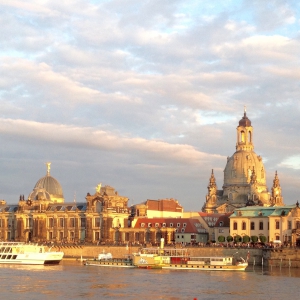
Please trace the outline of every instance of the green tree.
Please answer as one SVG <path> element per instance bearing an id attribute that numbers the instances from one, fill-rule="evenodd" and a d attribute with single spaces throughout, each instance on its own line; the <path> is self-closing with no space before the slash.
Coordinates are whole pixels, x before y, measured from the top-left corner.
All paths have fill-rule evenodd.
<path id="1" fill-rule="evenodd" d="M 232 242 L 233 241 L 233 237 L 230 235 L 228 236 L 227 236 L 226 240 L 227 238 L 227 242 Z"/>
<path id="2" fill-rule="evenodd" d="M 258 237 L 256 236 L 251 236 L 251 240 L 254 244 L 255 243 L 258 241 Z"/>
<path id="3" fill-rule="evenodd" d="M 221 243 L 225 242 L 225 237 L 221 235 L 218 237 L 218 241 Z"/>
<path id="4" fill-rule="evenodd" d="M 261 235 L 259 238 L 259 239 L 261 243 L 265 243 L 267 239 L 264 235 Z"/>
<path id="5" fill-rule="evenodd" d="M 243 243 L 249 243 L 250 241 L 250 237 L 248 235 L 244 235 L 246 236 L 243 236 Z"/>
<path id="6" fill-rule="evenodd" d="M 240 235 L 236 235 L 234 238 L 234 242 L 237 243 L 242 242 L 242 239 Z"/>

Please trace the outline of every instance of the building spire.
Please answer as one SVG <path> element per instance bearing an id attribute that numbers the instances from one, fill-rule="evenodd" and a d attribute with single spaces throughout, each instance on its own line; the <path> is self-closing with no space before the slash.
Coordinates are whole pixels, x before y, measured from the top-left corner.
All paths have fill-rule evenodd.
<path id="1" fill-rule="evenodd" d="M 50 176 L 50 167 L 51 169 L 50 165 L 51 167 L 51 162 L 47 162 L 46 164 L 47 168 L 47 176 Z"/>

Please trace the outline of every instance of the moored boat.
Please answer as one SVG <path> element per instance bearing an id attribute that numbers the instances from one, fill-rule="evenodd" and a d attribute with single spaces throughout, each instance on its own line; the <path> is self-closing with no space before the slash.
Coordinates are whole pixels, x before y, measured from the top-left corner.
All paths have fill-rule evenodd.
<path id="1" fill-rule="evenodd" d="M 181 248 L 183 249 L 164 248 L 162 240 L 160 248 L 143 248 L 140 252 L 135 254 L 133 258 L 133 263 L 136 267 L 140 268 L 153 269 L 159 268 L 166 269 L 174 269 L 197 270 L 217 270 L 240 271 L 244 271 L 248 265 L 248 261 L 242 258 L 236 259 L 231 256 L 224 256 L 202 257 L 193 257 L 189 255 L 188 249 Z"/>
<path id="2" fill-rule="evenodd" d="M 31 244 L 20 242 L 0 242 L 0 264 L 19 264 L 34 265 L 55 264 L 59 264 L 63 258 L 64 254 L 63 252 L 47 251 L 46 250 L 45 246 L 40 245 L 36 244 Z"/>
<path id="3" fill-rule="evenodd" d="M 92 266 L 111 267 L 121 267 L 134 268 L 133 261 L 131 255 L 127 255 L 123 258 L 113 258 L 111 254 L 111 253 L 104 254 L 103 252 L 103 254 L 99 254 L 98 259 L 89 259 L 85 260 L 84 264 L 87 266 Z"/>

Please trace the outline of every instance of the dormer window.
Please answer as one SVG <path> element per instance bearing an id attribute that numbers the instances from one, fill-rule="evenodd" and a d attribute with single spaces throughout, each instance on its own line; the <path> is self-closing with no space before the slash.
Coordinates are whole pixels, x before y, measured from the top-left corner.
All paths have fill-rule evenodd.
<path id="1" fill-rule="evenodd" d="M 148 227 L 152 227 L 152 224 L 150 223 L 148 223 Z"/>
<path id="2" fill-rule="evenodd" d="M 177 223 L 177 227 L 180 227 L 180 223 Z"/>
<path id="3" fill-rule="evenodd" d="M 220 221 L 219 224 L 220 227 L 224 226 L 223 225 L 223 221 Z"/>
<path id="4" fill-rule="evenodd" d="M 182 233 L 185 232 L 185 228 L 182 228 L 181 231 Z"/>
<path id="5" fill-rule="evenodd" d="M 155 227 L 158 228 L 159 227 L 159 223 L 155 223 Z"/>
<path id="6" fill-rule="evenodd" d="M 166 227 L 166 223 L 164 223 L 163 222 L 162 227 Z"/>
<path id="7" fill-rule="evenodd" d="M 183 223 L 183 227 L 186 227 L 188 225 L 185 223 Z"/>
<path id="8" fill-rule="evenodd" d="M 145 223 L 141 223 L 141 224 L 142 229 L 145 225 Z"/>
<path id="9" fill-rule="evenodd" d="M 170 227 L 173 227 L 173 223 L 170 223 Z"/>

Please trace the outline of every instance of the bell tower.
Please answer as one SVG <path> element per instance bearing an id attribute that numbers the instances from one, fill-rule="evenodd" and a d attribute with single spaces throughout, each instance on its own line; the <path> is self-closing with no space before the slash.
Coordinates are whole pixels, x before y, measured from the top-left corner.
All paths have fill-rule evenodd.
<path id="1" fill-rule="evenodd" d="M 248 118 L 246 114 L 246 107 L 244 107 L 244 114 L 243 118 L 239 121 L 239 125 L 237 128 L 237 136 L 236 151 L 252 151 L 254 150 L 254 146 L 252 141 L 253 139 L 253 127 L 251 126 L 251 122 Z"/>

